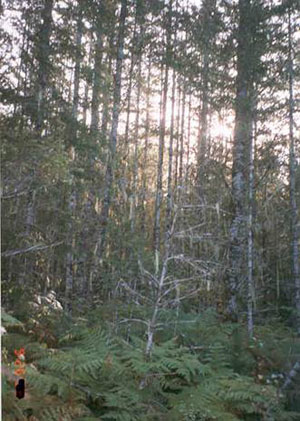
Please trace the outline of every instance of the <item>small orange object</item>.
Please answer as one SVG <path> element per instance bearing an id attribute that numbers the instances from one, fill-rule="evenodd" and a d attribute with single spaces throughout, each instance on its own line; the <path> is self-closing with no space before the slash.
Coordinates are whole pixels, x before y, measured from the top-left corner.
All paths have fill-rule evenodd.
<path id="1" fill-rule="evenodd" d="M 18 368 L 20 369 L 16 369 L 14 372 L 15 375 L 18 376 L 23 376 L 25 373 L 25 369 L 23 368 Z"/>
<path id="2" fill-rule="evenodd" d="M 15 355 L 19 357 L 20 356 L 22 355 L 25 356 L 25 349 L 23 348 L 21 348 L 18 350 L 15 349 L 14 351 Z"/>
<path id="3" fill-rule="evenodd" d="M 15 381 L 16 396 L 19 400 L 20 399 L 24 398 L 25 394 L 25 382 L 24 378 L 25 374 L 25 350 L 24 348 L 20 348 L 19 350 L 14 349 L 14 354 L 18 357 L 15 362 L 15 368 L 14 372 L 15 376 L 20 377 L 22 378 L 20 378 Z"/>

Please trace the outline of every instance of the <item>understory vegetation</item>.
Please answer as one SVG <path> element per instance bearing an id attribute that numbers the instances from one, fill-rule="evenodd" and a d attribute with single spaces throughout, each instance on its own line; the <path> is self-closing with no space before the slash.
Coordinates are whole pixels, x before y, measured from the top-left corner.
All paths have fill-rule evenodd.
<path id="1" fill-rule="evenodd" d="M 101 420 L 117 421 L 160 420 L 180 421 L 295 420 L 300 420 L 299 396 L 299 385 L 294 380 L 289 390 L 281 390 L 293 362 L 300 356 L 300 342 L 293 332 L 275 319 L 270 323 L 256 327 L 254 337 L 249 341 L 246 325 L 223 320 L 212 308 L 200 313 L 192 312 L 175 314 L 172 310 L 161 313 L 161 328 L 158 332 L 151 358 L 145 358 L 146 341 L 143 328 L 136 322 L 129 326 L 122 323 L 122 312 L 126 314 L 127 310 L 115 303 L 114 309 L 120 312 L 120 323 L 116 324 L 108 306 L 102 306 L 71 318 L 55 307 L 56 299 L 40 304 L 28 301 L 28 308 L 17 307 L 18 319 L 4 312 L 1 321 L 7 332 L 2 339 L 2 365 L 13 373 L 14 349 L 24 348 L 26 355 L 26 399 L 16 400 L 13 380 L 8 374 L 2 379 L 3 409 L 4 421 L 27 420 L 55 421 L 62 420 L 92 421 Z M 141 309 L 131 306 L 132 316 L 142 317 Z"/>

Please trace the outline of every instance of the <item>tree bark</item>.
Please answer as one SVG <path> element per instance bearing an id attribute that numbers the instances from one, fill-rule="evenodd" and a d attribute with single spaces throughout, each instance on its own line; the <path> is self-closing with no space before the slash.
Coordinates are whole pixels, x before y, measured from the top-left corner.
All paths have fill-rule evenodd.
<path id="1" fill-rule="evenodd" d="M 148 161 L 149 138 L 150 122 L 150 104 L 151 82 L 151 51 L 150 51 L 148 63 L 147 79 L 146 102 L 145 130 L 145 140 L 144 153 L 142 167 L 142 190 L 141 201 L 143 212 L 142 210 L 141 229 L 143 233 L 145 233 L 146 223 L 146 213 L 145 204 L 146 198 L 147 180 L 147 176 L 146 172 Z"/>
<path id="2" fill-rule="evenodd" d="M 103 50 L 103 32 L 101 18 L 99 18 L 96 28 L 96 40 L 94 62 L 93 89 L 92 93 L 91 116 L 91 132 L 94 138 L 96 138 L 98 132 L 99 126 L 99 111 L 100 103 L 101 81 L 102 62 Z M 103 9 L 101 6 L 101 10 Z"/>
<path id="3" fill-rule="evenodd" d="M 141 82 L 142 70 L 142 56 L 143 32 L 143 25 L 141 24 L 139 28 L 139 31 L 137 43 L 138 44 L 137 49 L 138 61 L 137 84 L 136 111 L 135 125 L 134 132 L 134 157 L 133 178 L 132 201 L 131 226 L 131 232 L 135 231 L 136 216 L 135 215 L 136 210 L 137 192 L 138 167 L 138 156 L 139 134 L 140 107 L 142 80 Z"/>
<path id="4" fill-rule="evenodd" d="M 159 269 L 160 247 L 160 221 L 162 201 L 163 175 L 163 167 L 164 151 L 165 141 L 166 119 L 167 96 L 168 90 L 169 63 L 170 51 L 170 33 L 171 27 L 169 24 L 168 27 L 166 37 L 166 56 L 164 74 L 162 102 L 159 137 L 159 146 L 158 161 L 157 172 L 156 195 L 155 207 L 154 226 L 154 242 L 155 264 L 155 271 L 157 275 Z M 172 6 L 172 0 L 170 2 L 168 14 L 169 14 L 169 22 L 171 18 Z"/>
<path id="5" fill-rule="evenodd" d="M 125 150 L 124 153 L 126 154 L 128 153 L 129 133 L 130 118 L 131 110 L 131 99 L 132 93 L 133 75 L 134 65 L 135 67 L 136 56 L 134 51 L 134 47 L 132 47 L 130 64 L 129 73 L 129 82 L 127 94 L 127 105 L 126 116 L 125 137 L 124 146 Z M 133 36 L 133 40 L 134 42 L 136 36 L 137 22 L 137 13 L 136 11 L 134 26 Z"/>
<path id="6" fill-rule="evenodd" d="M 121 7 L 117 49 L 117 54 L 116 67 L 114 79 L 113 110 L 112 113 L 112 124 L 109 141 L 109 152 L 105 178 L 105 187 L 103 203 L 100 216 L 100 226 L 101 226 L 95 251 L 95 255 L 97 256 L 100 263 L 102 262 L 106 241 L 107 225 L 109 217 L 109 212 L 111 204 L 112 187 L 113 183 L 115 160 L 117 141 L 117 136 L 120 108 L 122 72 L 124 43 L 125 29 L 125 24 L 127 12 L 127 0 L 122 0 Z M 93 276 L 96 268 L 92 268 L 90 279 L 90 289 L 92 289 Z"/>
<path id="7" fill-rule="evenodd" d="M 187 156 L 186 171 L 185 178 L 186 190 L 188 185 L 189 179 L 189 173 L 190 157 L 191 129 L 192 109 L 192 95 L 191 91 L 189 95 L 188 108 L 188 124 L 186 148 L 187 150 Z"/>
<path id="8" fill-rule="evenodd" d="M 52 27 L 52 20 L 53 0 L 45 0 L 41 15 L 42 22 L 40 26 L 40 29 L 37 35 L 37 53 L 38 69 L 37 73 L 36 100 L 37 107 L 36 109 L 35 122 L 36 128 L 39 132 L 42 130 L 46 114 L 46 95 L 49 84 L 50 70 L 50 39 Z"/>
<path id="9" fill-rule="evenodd" d="M 81 51 L 82 34 L 83 30 L 82 13 L 82 8 L 79 2 L 78 6 L 77 27 L 75 44 L 76 46 L 76 51 L 74 75 L 74 88 L 73 92 L 72 115 L 69 131 L 70 135 L 69 142 L 69 154 L 71 165 L 76 161 L 76 141 L 77 135 L 78 115 L 79 97 L 80 75 Z M 73 174 L 71 173 L 71 192 L 68 203 L 69 217 L 67 239 L 67 245 L 68 249 L 66 257 L 66 288 L 65 292 L 66 306 L 68 310 L 71 310 L 71 296 L 72 294 L 74 281 L 73 276 L 73 265 L 74 233 L 74 226 L 73 221 L 76 209 L 76 193 Z M 71 172 L 73 169 L 71 166 Z"/>
<path id="10" fill-rule="evenodd" d="M 109 114 L 110 92 L 110 83 L 106 83 L 103 91 L 104 95 L 104 99 L 102 115 L 101 128 L 101 132 L 103 140 L 101 144 L 106 145 L 107 141 L 107 135 L 109 119 Z M 110 74 L 112 73 L 113 62 L 113 58 L 111 54 L 107 53 L 106 59 L 107 69 L 107 73 Z M 112 50 L 113 40 L 113 36 L 111 36 L 109 40 L 109 48 L 110 52 Z"/>
<path id="11" fill-rule="evenodd" d="M 83 114 L 83 122 L 86 127 L 87 124 L 87 112 L 89 108 L 89 87 L 90 89 L 89 83 L 90 82 L 86 81 L 84 91 L 84 95 Z M 89 45 L 88 58 L 88 66 L 91 67 L 92 60 L 93 44 L 93 34 L 91 30 L 90 37 Z"/>
<path id="12" fill-rule="evenodd" d="M 208 147 L 207 143 L 208 135 L 208 121 L 209 89 L 209 82 L 210 78 L 209 71 L 211 55 L 211 46 L 213 38 L 212 24 L 213 26 L 212 17 L 212 13 L 216 8 L 216 0 L 204 0 L 202 8 L 203 15 L 202 22 L 202 27 L 203 35 L 201 75 L 201 91 L 202 103 L 200 115 L 200 128 L 198 150 L 198 167 L 200 171 L 200 179 L 203 175 L 203 164 L 204 166 Z"/>
<path id="13" fill-rule="evenodd" d="M 174 186 L 175 192 L 174 196 L 175 201 L 177 197 L 178 177 L 179 157 L 179 150 L 180 130 L 180 122 L 181 102 L 181 95 L 182 91 L 181 89 L 179 76 L 178 75 L 177 82 L 178 88 L 178 92 L 177 99 L 178 97 L 177 104 L 176 127 L 176 141 L 175 162 L 175 166 L 174 173 L 175 171 L 174 178 Z"/>
<path id="14" fill-rule="evenodd" d="M 294 79 L 293 58 L 292 54 L 293 48 L 292 41 L 291 10 L 289 7 L 288 14 L 288 57 L 289 79 L 289 178 L 290 198 L 291 220 L 291 233 L 292 239 L 291 243 L 292 255 L 292 272 L 294 284 L 295 294 L 296 318 L 296 326 L 298 335 L 300 335 L 300 281 L 299 258 L 299 236 L 300 225 L 298 215 L 298 210 L 296 198 L 296 177 L 295 170 L 296 166 L 295 151 L 294 124 Z"/>
<path id="15" fill-rule="evenodd" d="M 198 161 L 199 168 L 203 168 L 205 160 L 205 156 L 207 151 L 207 131 L 208 125 L 207 123 L 208 111 L 208 57 L 207 48 L 205 48 L 203 54 L 204 54 L 203 58 L 202 77 L 202 88 L 201 92 L 202 98 L 202 103 L 200 115 L 200 129 L 199 144 L 198 148 L 199 152 L 199 163 Z M 202 180 L 199 181 L 202 182 Z"/>
<path id="16" fill-rule="evenodd" d="M 172 86 L 171 107 L 171 111 L 170 134 L 169 151 L 168 174 L 167 199 L 166 223 L 166 230 L 170 229 L 171 220 L 173 205 L 173 187 L 172 183 L 173 167 L 173 154 L 174 132 L 174 127 L 175 105 L 176 79 L 176 74 L 175 69 L 173 69 L 172 80 Z"/>
<path id="17" fill-rule="evenodd" d="M 182 194 L 183 188 L 183 169 L 184 149 L 185 128 L 185 117 L 186 97 L 186 83 L 184 79 L 183 84 L 183 88 L 182 107 L 181 114 L 182 112 L 181 119 L 181 126 L 180 141 L 180 145 L 179 166 L 179 184 L 180 188 L 179 192 L 181 192 Z M 179 194 L 179 197 L 183 195 Z"/>
<path id="18" fill-rule="evenodd" d="M 249 56 L 249 52 L 251 52 L 252 32 L 251 26 L 249 22 L 249 16 L 251 5 L 250 0 L 239 0 L 239 24 L 238 33 L 236 95 L 234 141 L 233 152 L 232 183 L 233 214 L 233 218 L 230 229 L 230 261 L 228 311 L 234 318 L 238 318 L 238 304 L 237 302 L 239 289 L 245 284 L 246 278 L 245 268 L 247 248 L 247 173 L 249 161 L 249 152 L 251 143 L 252 119 L 251 105 L 253 92 L 252 67 L 253 57 Z"/>
<path id="19" fill-rule="evenodd" d="M 256 125 L 254 125 L 254 129 L 252 135 L 250 139 L 249 152 L 249 171 L 248 194 L 248 251 L 247 255 L 248 263 L 247 284 L 248 288 L 247 305 L 247 320 L 248 334 L 250 339 L 252 339 L 253 335 L 254 324 L 253 319 L 253 305 L 254 301 L 255 289 L 253 275 L 253 260 L 254 256 L 253 233 L 253 219 L 254 197 L 254 142 L 256 134 Z"/>

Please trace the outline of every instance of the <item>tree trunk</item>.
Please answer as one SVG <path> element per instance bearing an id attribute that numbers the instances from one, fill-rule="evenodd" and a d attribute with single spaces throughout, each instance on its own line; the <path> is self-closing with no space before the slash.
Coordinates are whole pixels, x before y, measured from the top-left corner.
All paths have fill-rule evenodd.
<path id="1" fill-rule="evenodd" d="M 192 95 L 190 92 L 189 96 L 188 107 L 188 121 L 187 140 L 186 144 L 187 154 L 186 173 L 185 178 L 186 190 L 188 185 L 189 179 L 189 173 L 190 157 L 190 153 L 191 133 L 191 129 L 192 109 L 192 105 L 191 107 L 192 101 Z"/>
<path id="2" fill-rule="evenodd" d="M 72 117 L 74 124 L 75 129 L 74 130 L 74 135 L 76 138 L 76 131 L 79 101 L 79 96 L 80 74 L 81 52 L 81 46 L 83 26 L 82 17 L 82 10 L 80 6 L 79 6 L 77 26 L 76 41 L 76 54 L 74 74 L 74 91 L 73 96 L 72 113 Z"/>
<path id="3" fill-rule="evenodd" d="M 172 80 L 171 107 L 170 135 L 169 146 L 168 173 L 167 196 L 166 222 L 166 232 L 170 230 L 171 221 L 173 208 L 173 166 L 174 144 L 175 106 L 176 84 L 176 72 L 173 67 Z M 175 64 L 176 54 L 177 32 L 177 19 L 176 17 L 174 40 L 172 44 L 172 59 Z M 175 11 L 179 10 L 178 9 L 178 3 L 176 0 L 175 7 Z M 172 22 L 172 18 L 170 15 L 170 25 Z"/>
<path id="4" fill-rule="evenodd" d="M 37 53 L 38 69 L 37 74 L 36 99 L 36 104 L 37 104 L 35 120 L 36 129 L 40 132 L 42 129 L 46 115 L 46 94 L 49 83 L 50 69 L 50 63 L 49 59 L 50 55 L 50 38 L 52 26 L 52 20 L 53 0 L 45 0 L 44 6 L 41 13 L 42 22 L 40 26 L 40 29 L 37 35 Z"/>
<path id="5" fill-rule="evenodd" d="M 180 145 L 179 166 L 179 181 L 180 191 L 179 189 L 180 194 L 177 196 L 181 197 L 182 196 L 183 186 L 183 169 L 184 149 L 185 128 L 185 117 L 186 97 L 186 83 L 184 79 L 183 84 L 183 91 L 181 117 L 181 126 L 180 141 Z"/>
<path id="6" fill-rule="evenodd" d="M 87 113 L 89 106 L 89 83 L 90 82 L 86 81 L 84 91 L 84 95 L 83 114 L 83 122 L 86 127 L 87 124 Z M 88 58 L 88 66 L 90 67 L 92 62 L 93 42 L 93 35 L 91 30 L 90 36 Z"/>
<path id="7" fill-rule="evenodd" d="M 292 41 L 291 10 L 289 7 L 288 14 L 288 54 L 289 76 L 289 178 L 290 198 L 291 220 L 291 231 L 292 239 L 291 243 L 292 253 L 292 270 L 295 292 L 296 320 L 296 326 L 298 334 L 300 335 L 300 282 L 299 259 L 299 249 L 298 245 L 299 241 L 299 228 L 298 209 L 296 199 L 296 177 L 295 170 L 296 166 L 295 151 L 294 126 L 294 95 L 293 91 L 294 85 L 294 75 L 292 51 L 293 51 Z"/>
<path id="8" fill-rule="evenodd" d="M 178 76 L 177 81 L 178 89 L 178 93 L 177 98 L 178 96 L 177 105 L 176 128 L 176 147 L 175 156 L 174 185 L 175 192 L 174 196 L 176 201 L 177 194 L 178 178 L 179 156 L 179 149 L 180 129 L 180 122 L 181 102 L 181 92 L 180 80 Z"/>
<path id="9" fill-rule="evenodd" d="M 142 210 L 141 231 L 146 234 L 146 212 L 145 205 L 147 185 L 147 176 L 146 172 L 148 161 L 149 138 L 150 122 L 150 102 L 151 80 L 151 50 L 149 56 L 147 79 L 146 103 L 145 131 L 145 140 L 144 153 L 142 167 L 142 190 L 141 201 L 143 212 Z"/>
<path id="10" fill-rule="evenodd" d="M 233 217 L 230 229 L 230 261 L 228 311 L 234 318 L 238 317 L 238 304 L 237 302 L 239 289 L 245 284 L 246 278 L 245 268 L 247 248 L 247 175 L 249 161 L 252 130 L 252 115 L 251 106 L 253 90 L 252 73 L 252 69 L 253 57 L 249 56 L 250 48 L 252 40 L 252 30 L 249 20 L 250 4 L 250 0 L 239 0 L 239 21 L 238 36 L 237 59 L 236 99 L 235 110 L 235 124 L 233 154 L 232 181 Z"/>
<path id="11" fill-rule="evenodd" d="M 103 34 L 102 25 L 99 21 L 96 28 L 96 40 L 94 62 L 93 89 L 92 93 L 91 116 L 91 132 L 94 138 L 96 139 L 98 133 L 99 125 L 99 109 L 100 103 L 101 81 L 101 67 L 103 51 Z"/>
<path id="12" fill-rule="evenodd" d="M 107 225 L 109 216 L 109 212 L 111 204 L 112 187 L 113 183 L 115 161 L 118 125 L 119 119 L 121 95 L 122 68 L 123 62 L 124 37 L 125 33 L 125 25 L 127 10 L 127 0 L 122 0 L 121 5 L 120 19 L 117 49 L 116 69 L 114 79 L 113 109 L 112 114 L 112 124 L 109 141 L 109 152 L 105 180 L 105 187 L 103 203 L 100 216 L 100 226 L 101 226 L 95 251 L 95 254 L 98 258 L 100 262 L 102 261 L 105 248 L 106 241 Z M 93 276 L 96 268 L 94 267 L 91 272 L 90 283 L 90 289 L 92 289 Z"/>
<path id="13" fill-rule="evenodd" d="M 164 79 L 163 84 L 161 117 L 160 121 L 159 142 L 158 164 L 157 169 L 156 197 L 155 205 L 154 228 L 154 242 L 155 264 L 155 273 L 157 274 L 159 270 L 160 246 L 160 221 L 162 201 L 163 175 L 163 165 L 164 151 L 165 141 L 166 119 L 167 96 L 168 90 L 169 63 L 170 51 L 170 35 L 171 25 L 168 25 L 168 28 L 166 36 L 166 60 L 164 72 Z M 169 22 L 171 18 L 172 6 L 172 0 L 171 0 L 169 7 Z"/>
<path id="14" fill-rule="evenodd" d="M 216 0 L 204 0 L 202 7 L 203 14 L 202 25 L 203 36 L 201 76 L 201 91 L 202 103 L 200 115 L 200 132 L 198 150 L 198 164 L 200 169 L 204 163 L 207 151 L 208 117 L 209 91 L 209 66 L 211 54 L 211 46 L 214 34 L 212 29 L 213 23 L 212 13 L 216 10 Z"/>
<path id="15" fill-rule="evenodd" d="M 208 80 L 209 76 L 208 69 L 208 55 L 207 48 L 205 48 L 203 54 L 202 77 L 202 88 L 201 93 L 202 99 L 202 103 L 200 115 L 200 129 L 199 144 L 198 148 L 199 152 L 199 162 L 198 160 L 199 169 L 203 168 L 205 162 L 205 158 L 207 150 L 207 130 L 208 126 L 207 122 L 208 114 Z M 200 184 L 201 182 L 204 180 L 200 180 Z"/>
<path id="16" fill-rule="evenodd" d="M 134 51 L 134 47 L 132 47 L 130 64 L 129 73 L 129 82 L 127 94 L 127 104 L 126 117 L 125 136 L 124 147 L 125 149 L 124 152 L 126 156 L 128 152 L 129 134 L 129 127 L 130 123 L 131 105 L 132 88 L 133 78 L 133 72 L 135 64 L 136 58 Z M 137 12 L 136 12 L 134 25 L 133 38 L 133 42 L 135 41 L 137 24 Z"/>
<path id="17" fill-rule="evenodd" d="M 73 94 L 72 115 L 70 127 L 69 131 L 70 135 L 69 144 L 69 153 L 71 165 L 76 161 L 75 149 L 77 133 L 79 96 L 80 74 L 81 52 L 81 46 L 83 26 L 82 17 L 82 9 L 79 3 L 78 8 L 76 43 L 76 53 L 74 75 L 74 89 Z M 71 297 L 73 289 L 73 267 L 74 229 L 73 221 L 76 208 L 76 193 L 73 174 L 71 174 L 71 192 L 68 205 L 69 215 L 67 242 L 68 250 L 66 258 L 66 287 L 65 296 L 67 309 L 71 311 Z"/>
<path id="18" fill-rule="evenodd" d="M 139 134 L 139 128 L 140 110 L 141 88 L 141 83 L 142 55 L 143 32 L 142 25 L 141 25 L 139 30 L 138 41 L 137 40 L 138 46 L 138 61 L 137 88 L 136 109 L 136 113 L 134 135 L 134 157 L 133 178 L 132 201 L 131 226 L 131 232 L 134 232 L 135 228 L 135 212 L 137 197 L 137 189 L 138 167 L 138 156 Z"/>
<path id="19" fill-rule="evenodd" d="M 102 144 L 105 145 L 107 144 L 107 134 L 109 118 L 109 114 L 110 92 L 110 83 L 106 83 L 103 91 L 104 97 L 102 116 L 101 126 Z M 107 70 L 107 74 L 112 74 L 113 59 L 112 55 L 108 53 L 107 54 L 106 58 Z M 111 36 L 109 40 L 109 48 L 110 52 L 112 50 L 113 42 L 113 36 Z"/>
<path id="20" fill-rule="evenodd" d="M 253 218 L 254 196 L 254 142 L 256 134 L 256 126 L 254 123 L 254 129 L 252 135 L 250 139 L 249 152 L 249 171 L 248 194 L 248 252 L 247 257 L 248 261 L 248 265 L 247 282 L 248 286 L 247 307 L 247 317 L 248 335 L 251 340 L 253 336 L 253 330 L 254 326 L 253 319 L 253 305 L 254 301 L 255 289 L 253 277 L 253 260 L 254 256 L 253 251 Z"/>
<path id="21" fill-rule="evenodd" d="M 170 133 L 169 151 L 168 174 L 167 198 L 166 224 L 166 230 L 169 230 L 170 228 L 171 219 L 173 206 L 173 187 L 172 183 L 173 167 L 173 154 L 174 132 L 174 126 L 175 104 L 176 80 L 176 74 L 175 69 L 173 69 L 172 82 L 171 112 Z"/>

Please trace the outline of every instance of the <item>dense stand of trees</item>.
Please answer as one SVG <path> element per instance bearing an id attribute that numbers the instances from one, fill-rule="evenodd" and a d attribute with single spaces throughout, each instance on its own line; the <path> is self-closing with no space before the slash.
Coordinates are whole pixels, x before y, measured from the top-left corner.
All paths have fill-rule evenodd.
<path id="1" fill-rule="evenodd" d="M 171 324 L 175 339 L 184 313 L 199 314 L 214 308 L 220 320 L 247 326 L 248 341 L 256 341 L 256 328 L 278 322 L 300 334 L 300 182 L 299 97 L 300 75 L 299 34 L 299 5 L 298 1 L 224 0 L 183 1 L 173 0 L 74 0 L 9 1 L 2 3 L 1 14 L 4 24 L 2 31 L 1 109 L 2 166 L 2 303 L 6 312 L 16 315 L 23 314 L 19 309 L 34 297 L 55 293 L 67 318 L 75 318 L 104 307 L 114 332 L 124 329 L 126 342 L 135 328 L 144 339 L 143 352 L 149 362 L 163 330 Z M 290 359 L 281 393 L 285 391 L 299 371 L 299 355 Z M 147 372 L 138 380 L 141 391 L 147 384 Z M 272 418 L 229 418 L 234 419 L 276 419 Z"/>

